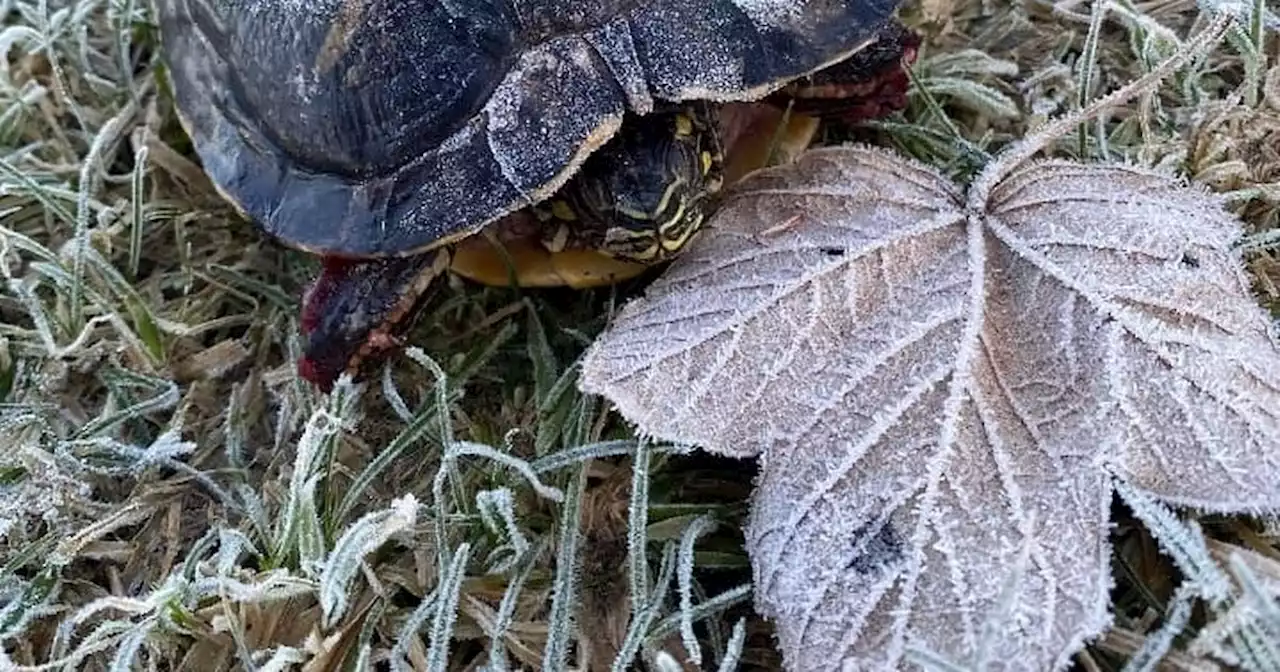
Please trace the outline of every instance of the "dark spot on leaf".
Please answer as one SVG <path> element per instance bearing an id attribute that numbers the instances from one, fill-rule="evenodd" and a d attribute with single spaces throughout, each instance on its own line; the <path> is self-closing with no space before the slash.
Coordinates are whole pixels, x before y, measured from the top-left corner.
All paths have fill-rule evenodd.
<path id="1" fill-rule="evenodd" d="M 847 564 L 846 569 L 862 575 L 876 575 L 882 573 L 886 568 L 899 564 L 905 557 L 903 540 L 891 523 L 885 521 L 877 529 L 872 529 L 870 525 L 863 526 L 854 532 L 854 547 L 861 546 L 860 553 Z"/>

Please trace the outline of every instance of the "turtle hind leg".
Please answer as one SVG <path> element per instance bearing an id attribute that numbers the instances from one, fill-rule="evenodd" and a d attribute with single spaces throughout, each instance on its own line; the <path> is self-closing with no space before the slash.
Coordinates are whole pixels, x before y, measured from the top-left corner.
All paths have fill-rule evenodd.
<path id="1" fill-rule="evenodd" d="M 864 120 L 881 118 L 906 107 L 909 82 L 905 67 L 916 59 L 921 39 L 915 32 L 895 20 L 881 30 L 876 41 L 847 59 L 794 82 L 773 95 L 771 102 L 824 120 L 855 124 Z"/>
<path id="2" fill-rule="evenodd" d="M 302 355 L 297 363 L 299 376 L 327 393 L 341 374 L 348 371 L 357 382 L 401 348 L 402 339 L 416 321 L 431 284 L 449 267 L 450 249 L 445 247 L 409 256 L 354 260 L 326 257 L 322 259 L 322 269 L 304 297 L 301 324 L 304 341 Z"/>

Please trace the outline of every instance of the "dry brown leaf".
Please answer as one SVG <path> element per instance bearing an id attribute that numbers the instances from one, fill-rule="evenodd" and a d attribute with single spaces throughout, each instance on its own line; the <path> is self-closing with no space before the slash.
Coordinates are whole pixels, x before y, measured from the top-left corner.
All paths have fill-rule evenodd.
<path id="1" fill-rule="evenodd" d="M 903 669 L 907 649 L 918 647 L 977 669 L 1057 669 L 1110 622 L 1108 520 L 1114 477 L 1174 503 L 1225 511 L 1280 510 L 1280 343 L 1251 294 L 1232 244 L 1241 227 L 1209 193 L 1143 168 L 1051 161 L 1026 164 L 966 194 L 930 167 L 866 147 L 813 149 L 793 164 L 759 172 L 738 186 L 709 223 L 707 233 L 608 328 L 585 357 L 581 386 L 608 398 L 645 433 L 728 455 L 761 457 L 762 471 L 746 537 L 755 572 L 757 608 L 775 621 L 789 669 Z"/>

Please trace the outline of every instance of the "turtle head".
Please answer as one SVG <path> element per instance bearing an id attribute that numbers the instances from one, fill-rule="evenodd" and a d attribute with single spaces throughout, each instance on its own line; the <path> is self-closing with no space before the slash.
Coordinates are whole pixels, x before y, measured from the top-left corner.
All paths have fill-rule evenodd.
<path id="1" fill-rule="evenodd" d="M 567 247 L 583 245 L 622 260 L 649 263 L 664 261 L 679 253 L 700 231 L 710 197 L 722 187 L 722 157 L 713 128 L 714 121 L 708 108 L 691 106 L 628 119 L 620 133 L 593 154 L 559 194 L 536 207 L 539 216 L 547 223 L 544 244 L 555 253 Z"/>
<path id="2" fill-rule="evenodd" d="M 327 393 L 342 373 L 350 371 L 357 378 L 366 374 L 401 347 L 403 336 L 412 325 L 429 284 L 442 268 L 440 253 L 429 252 L 413 256 L 360 260 L 325 257 L 322 261 L 322 269 L 303 299 L 301 326 L 304 338 L 303 353 L 297 364 L 299 376 Z"/>

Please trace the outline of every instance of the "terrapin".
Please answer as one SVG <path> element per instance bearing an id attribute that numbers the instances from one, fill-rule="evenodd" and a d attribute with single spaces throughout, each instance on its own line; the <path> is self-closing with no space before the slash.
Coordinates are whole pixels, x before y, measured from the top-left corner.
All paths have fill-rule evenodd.
<path id="1" fill-rule="evenodd" d="M 852 117 L 876 116 L 901 105 L 906 86 L 901 61 L 914 56 L 915 37 L 893 17 L 897 0 L 258 0 L 157 0 L 162 48 L 179 117 L 208 175 L 223 197 L 276 241 L 322 256 L 322 270 L 304 299 L 301 323 L 307 339 L 298 372 L 325 391 L 344 370 L 359 377 L 398 348 L 428 285 L 447 269 L 481 282 L 506 283 L 503 258 L 514 260 L 514 276 L 521 285 L 595 286 L 625 279 L 675 255 L 693 239 L 722 184 L 761 164 L 760 120 L 779 119 L 780 109 L 823 99 L 845 101 L 829 108 Z M 490 225 L 511 252 L 504 258 L 475 234 Z"/>

